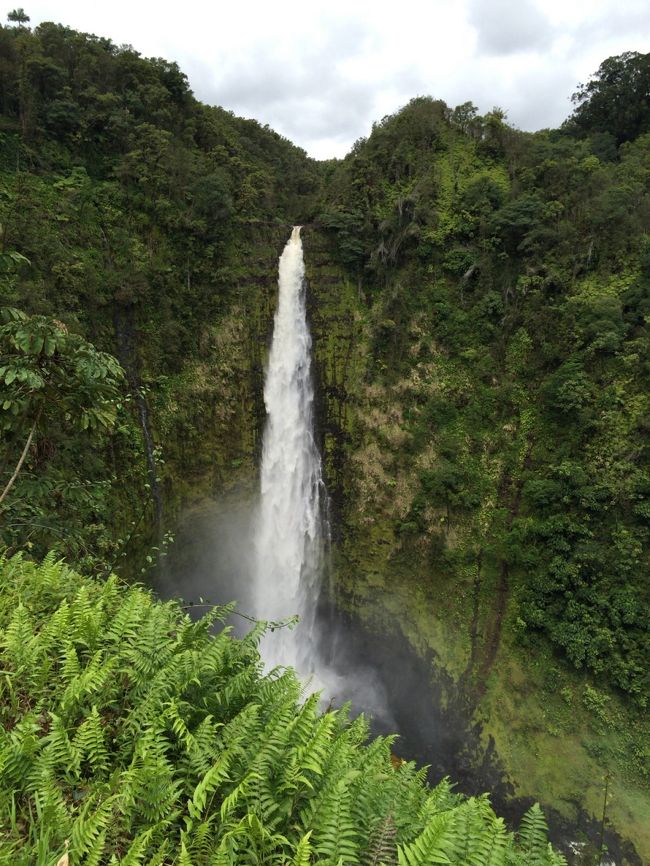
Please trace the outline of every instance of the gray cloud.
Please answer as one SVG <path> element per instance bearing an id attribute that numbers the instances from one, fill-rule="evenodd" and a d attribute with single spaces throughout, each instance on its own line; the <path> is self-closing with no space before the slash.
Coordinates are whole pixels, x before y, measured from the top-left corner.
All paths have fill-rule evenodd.
<path id="1" fill-rule="evenodd" d="M 566 118 L 572 109 L 568 95 L 575 90 L 575 82 L 566 69 L 561 68 L 557 70 L 549 70 L 545 76 L 532 76 L 517 92 L 513 92 L 508 105 L 510 122 L 521 129 L 532 130 L 548 127 L 553 128 L 559 126 Z"/>
<path id="2" fill-rule="evenodd" d="M 476 28 L 478 39 L 478 52 L 492 55 L 507 55 L 523 51 L 538 50 L 549 46 L 554 38 L 554 29 L 532 0 L 469 0 L 468 9 L 470 24 Z"/>
<path id="3" fill-rule="evenodd" d="M 373 84 L 350 81 L 322 58 L 302 67 L 287 68 L 286 64 L 279 64 L 274 60 L 257 58 L 255 65 L 234 71 L 213 83 L 203 71 L 195 70 L 192 76 L 192 84 L 198 96 L 209 103 L 222 105 L 241 115 L 255 118 L 268 123 L 284 135 L 298 142 L 312 138 L 335 138 L 348 141 L 356 136 L 360 122 L 372 116 L 373 100 Z"/>
<path id="4" fill-rule="evenodd" d="M 617 37 L 629 38 L 632 44 L 648 33 L 648 22 L 650 18 L 647 0 L 628 0 L 624 3 L 621 3 L 596 10 L 582 25 L 576 35 L 576 42 L 601 42 L 610 40 Z M 635 50 L 631 45 L 630 50 Z"/>
<path id="5" fill-rule="evenodd" d="M 206 101 L 222 105 L 240 114 L 266 122 L 282 134 L 300 144 L 310 140 L 327 142 L 348 143 L 358 137 L 360 125 L 365 125 L 372 116 L 377 80 L 356 80 L 347 74 L 344 67 L 347 62 L 354 61 L 358 54 L 373 39 L 366 25 L 357 19 L 336 20 L 322 26 L 311 40 L 294 46 L 289 56 L 272 42 L 258 43 L 250 54 L 240 54 L 216 80 L 205 64 L 195 65 L 191 81 L 198 95 Z"/>

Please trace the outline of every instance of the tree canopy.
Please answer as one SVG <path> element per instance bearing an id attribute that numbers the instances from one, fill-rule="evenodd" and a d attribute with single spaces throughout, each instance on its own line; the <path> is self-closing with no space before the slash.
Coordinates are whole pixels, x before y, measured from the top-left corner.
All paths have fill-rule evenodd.
<path id="1" fill-rule="evenodd" d="M 618 146 L 650 131 L 650 53 L 626 52 L 620 55 L 607 58 L 588 82 L 579 86 L 572 99 L 576 107 L 566 125 L 569 130 L 575 130 L 581 135 L 592 135 L 611 136 Z"/>

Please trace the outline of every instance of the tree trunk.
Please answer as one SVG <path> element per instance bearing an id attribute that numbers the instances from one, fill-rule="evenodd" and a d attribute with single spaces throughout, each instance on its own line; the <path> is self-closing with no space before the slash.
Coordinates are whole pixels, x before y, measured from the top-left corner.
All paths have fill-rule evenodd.
<path id="1" fill-rule="evenodd" d="M 20 471 L 29 451 L 36 428 L 40 416 L 40 412 L 33 424 L 23 450 L 16 467 L 12 475 L 0 496 L 0 505 L 2 503 L 12 487 Z"/>

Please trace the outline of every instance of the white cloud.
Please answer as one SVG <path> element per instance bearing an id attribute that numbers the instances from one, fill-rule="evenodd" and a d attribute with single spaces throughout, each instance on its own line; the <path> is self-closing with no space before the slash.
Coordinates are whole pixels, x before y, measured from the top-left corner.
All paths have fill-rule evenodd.
<path id="1" fill-rule="evenodd" d="M 538 50 L 551 46 L 554 34 L 554 30 L 550 22 L 532 0 L 519 0 L 515 3 L 510 0 L 468 0 L 469 22 L 476 28 L 478 36 L 478 49 L 488 54 L 507 55 L 533 49 Z"/>
<path id="2" fill-rule="evenodd" d="M 25 4 L 34 24 L 49 19 L 135 46 L 144 56 L 161 56 L 177 61 L 187 74 L 198 98 L 265 122 L 318 157 L 342 156 L 356 139 L 369 133 L 373 121 L 393 112 L 415 95 L 428 94 L 454 105 L 472 99 L 483 112 L 497 104 L 507 110 L 510 121 L 527 130 L 559 124 L 571 110 L 569 98 L 579 82 L 587 79 L 605 57 L 627 50 L 650 51 L 650 21 L 645 0 L 511 0 L 404 0 L 399 4 L 380 4 L 373 0 L 275 0 L 244 0 L 220 4 L 203 0 L 184 10 L 177 3 L 117 0 L 102 5 L 79 0 L 39 0 Z"/>

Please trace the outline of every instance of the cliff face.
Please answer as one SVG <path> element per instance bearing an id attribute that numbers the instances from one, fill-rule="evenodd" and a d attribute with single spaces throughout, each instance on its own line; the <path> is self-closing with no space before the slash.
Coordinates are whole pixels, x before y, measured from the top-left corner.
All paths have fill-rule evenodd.
<path id="1" fill-rule="evenodd" d="M 519 595 L 530 576 L 518 561 L 513 562 L 499 533 L 504 534 L 521 515 L 523 475 L 530 466 L 533 435 L 527 404 L 495 429 L 486 424 L 476 403 L 484 398 L 483 387 L 461 371 L 434 340 L 425 305 L 397 325 L 386 318 L 386 297 L 409 288 L 409 272 L 395 275 L 395 284 L 373 299 L 338 263 L 331 235 L 309 227 L 305 232 L 305 252 L 319 396 L 319 429 L 334 517 L 334 583 L 337 605 L 363 622 L 367 628 L 399 646 L 403 638 L 429 666 L 422 688 L 429 689 L 442 713 L 431 717 L 431 738 L 443 736 L 434 725 L 455 725 L 462 745 L 446 760 L 472 766 L 466 786 L 492 766 L 494 777 L 502 776 L 502 797 L 542 799 L 560 829 L 564 822 L 595 840 L 603 805 L 605 772 L 610 773 L 607 827 L 629 841 L 608 840 L 623 862 L 638 863 L 648 849 L 645 821 L 650 807 L 635 732 L 644 728 L 643 716 L 612 691 L 562 662 L 543 639 L 525 634 Z M 449 459 L 445 414 L 463 406 L 468 414 L 459 463 L 465 472 L 480 472 L 482 490 L 465 490 L 457 480 L 443 499 L 430 480 L 436 468 Z M 408 336 L 393 370 L 386 359 L 394 354 L 398 328 Z M 431 400 L 437 409 L 421 423 Z M 396 692 L 401 692 L 399 672 L 393 679 Z"/>
<path id="2" fill-rule="evenodd" d="M 443 705 L 464 706 L 480 728 L 486 755 L 493 746 L 518 796 L 540 796 L 573 821 L 602 815 L 606 772 L 616 790 L 605 810 L 612 826 L 633 842 L 642 858 L 648 858 L 648 802 L 644 674 L 647 634 L 640 618 L 648 600 L 641 578 L 648 534 L 640 504 L 647 475 L 646 400 L 638 386 L 647 368 L 647 334 L 640 317 L 646 309 L 648 194 L 647 141 L 639 138 L 614 165 L 597 161 L 589 142 L 516 134 L 494 116 L 466 129 L 438 103 L 417 100 L 399 115 L 387 119 L 346 159 L 326 189 L 321 234 L 308 235 L 308 273 L 315 304 L 316 349 L 329 416 L 324 424 L 325 446 L 340 522 L 336 577 L 340 603 L 378 630 L 400 632 L 431 664 Z M 331 356 L 349 358 L 343 392 Z M 334 261 L 342 269 L 335 292 Z"/>
<path id="3" fill-rule="evenodd" d="M 341 264 L 332 234 L 309 225 L 303 231 L 317 396 L 318 435 L 332 507 L 334 604 L 395 647 L 405 645 L 423 662 L 421 689 L 433 699 L 431 739 L 449 738 L 438 726 L 455 726 L 455 740 L 439 761 L 468 787 L 487 783 L 517 815 L 531 799 L 541 799 L 559 831 L 597 839 L 604 794 L 603 772 L 610 773 L 607 833 L 610 847 L 632 864 L 645 856 L 648 797 L 639 747 L 645 724 L 642 714 L 603 683 L 572 669 L 542 637 L 529 632 L 521 614 L 521 595 L 531 574 L 510 554 L 504 537 L 525 509 L 522 477 L 530 469 L 533 437 L 530 406 L 520 394 L 516 411 L 494 424 L 493 405 L 485 400 L 495 383 L 478 381 L 457 363 L 432 336 L 431 309 L 418 301 L 398 323 L 387 317 L 400 308 L 400 294 L 411 291 L 413 277 L 408 265 L 374 295 Z M 153 399 L 166 457 L 165 475 L 170 507 L 210 538 L 211 513 L 221 525 L 224 508 L 240 509 L 255 492 L 263 411 L 261 396 L 264 363 L 275 303 L 277 257 L 286 240 L 286 229 L 263 246 L 268 252 L 242 280 L 245 307 L 236 302 L 213 330 L 206 361 L 170 380 L 166 400 Z M 456 426 L 454 466 L 461 479 L 450 470 L 449 415 Z M 218 529 L 220 547 L 228 548 L 227 531 Z M 220 501 L 216 513 L 204 508 L 215 498 Z M 193 553 L 180 551 L 194 569 Z"/>
<path id="4" fill-rule="evenodd" d="M 267 128 L 195 101 L 184 74 L 174 63 L 143 58 L 131 48 L 47 22 L 36 28 L 0 27 L 0 304 L 53 318 L 119 358 L 127 374 L 128 386 L 114 437 L 93 449 L 61 430 L 45 431 L 30 459 L 13 505 L 13 519 L 0 530 L 2 542 L 13 548 L 29 543 L 36 556 L 51 548 L 72 559 L 83 556 L 87 567 L 103 570 L 127 557 L 136 575 L 149 567 L 143 552 L 153 539 L 159 548 L 177 507 L 195 487 L 206 490 L 227 484 L 245 464 L 252 471 L 261 416 L 261 372 L 278 247 L 293 224 L 309 209 L 320 184 L 319 169 L 305 153 Z M 7 461 L 17 461 L 18 441 L 11 441 Z M 61 507 L 50 513 L 53 494 Z"/>

